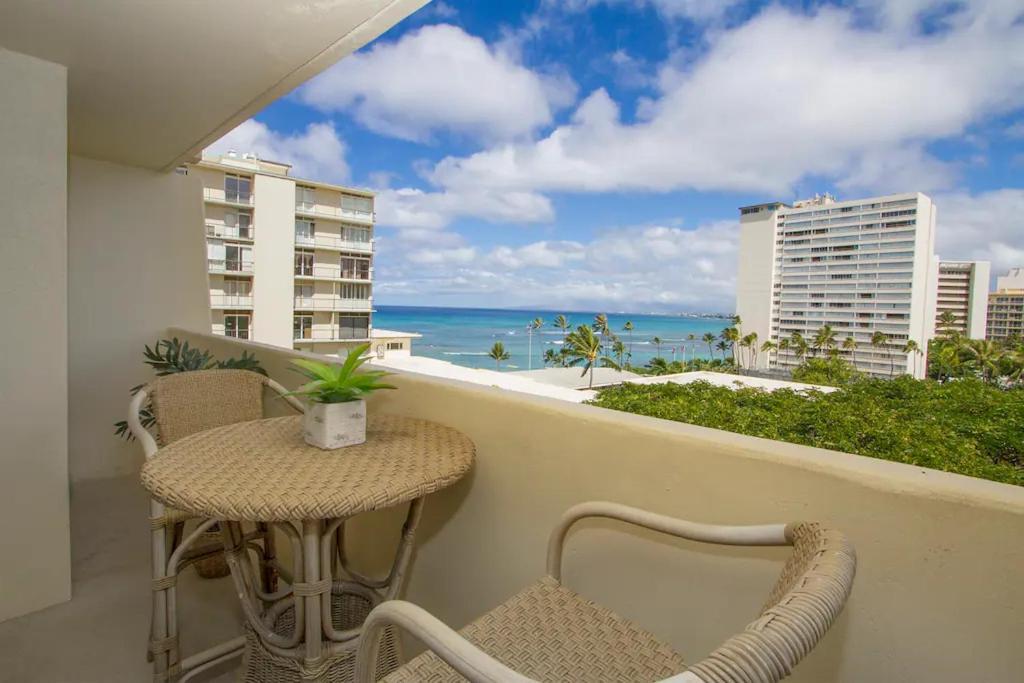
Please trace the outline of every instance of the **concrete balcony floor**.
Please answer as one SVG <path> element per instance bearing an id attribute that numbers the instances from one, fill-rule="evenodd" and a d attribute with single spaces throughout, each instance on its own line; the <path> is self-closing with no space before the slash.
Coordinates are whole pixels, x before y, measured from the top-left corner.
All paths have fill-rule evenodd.
<path id="1" fill-rule="evenodd" d="M 152 669 L 145 656 L 150 624 L 148 497 L 135 476 L 112 479 L 84 481 L 75 485 L 72 492 L 72 528 L 73 600 L 0 624 L 0 681 L 27 683 L 134 683 L 152 679 Z M 181 577 L 179 595 L 183 656 L 241 634 L 241 616 L 228 579 L 202 580 L 188 567 Z M 225 683 L 236 680 L 240 658 L 221 667 L 198 675 L 192 681 Z"/>

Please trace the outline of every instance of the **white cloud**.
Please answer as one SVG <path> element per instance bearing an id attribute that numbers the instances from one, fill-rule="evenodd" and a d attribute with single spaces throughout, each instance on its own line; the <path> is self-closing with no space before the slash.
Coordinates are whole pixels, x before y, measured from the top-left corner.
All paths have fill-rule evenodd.
<path id="1" fill-rule="evenodd" d="M 376 204 L 378 222 L 384 226 L 405 228 L 440 229 L 445 227 L 458 217 L 472 216 L 495 222 L 528 223 L 550 221 L 555 215 L 549 198 L 535 192 L 513 191 L 496 193 L 467 187 L 452 191 L 430 192 L 412 188 L 387 189 L 379 190 Z"/>
<path id="2" fill-rule="evenodd" d="M 736 221 L 723 221 L 686 229 L 663 226 L 640 226 L 605 230 L 589 242 L 544 240 L 520 246 L 499 245 L 488 252 L 461 244 L 447 248 L 423 247 L 396 242 L 378 251 L 380 277 L 376 288 L 385 301 L 394 302 L 427 300 L 461 305 L 542 306 L 575 310 L 606 307 L 633 310 L 707 310 L 732 311 L 738 234 Z"/>
<path id="3" fill-rule="evenodd" d="M 720 18 L 736 5 L 740 4 L 741 0 L 547 0 L 546 5 L 551 6 L 557 6 L 572 11 L 583 11 L 600 4 L 633 6 L 639 8 L 652 7 L 667 19 L 686 19 L 696 21 L 708 21 Z"/>
<path id="4" fill-rule="evenodd" d="M 219 140 L 208 147 L 206 151 L 217 154 L 225 153 L 232 150 L 242 153 L 254 152 L 262 158 L 292 164 L 292 175 L 329 182 L 342 183 L 349 179 L 349 169 L 345 159 L 346 147 L 331 123 L 310 123 L 303 132 L 292 136 L 271 130 L 264 123 L 251 119 L 244 122 Z"/>
<path id="5" fill-rule="evenodd" d="M 603 89 L 593 92 L 579 105 L 571 121 L 536 141 L 500 144 L 467 157 L 450 157 L 442 160 L 428 177 L 445 190 L 558 191 L 674 190 L 679 189 L 757 191 L 776 196 L 786 194 L 804 177 L 823 177 L 850 186 L 868 186 L 893 191 L 947 186 L 954 170 L 935 161 L 924 150 L 927 142 L 961 134 L 974 122 L 1024 105 L 1024 24 L 994 10 L 970 8 L 950 19 L 950 29 L 929 36 L 863 27 L 850 11 L 832 8 L 807 16 L 772 6 L 742 26 L 714 34 L 705 55 L 684 67 L 666 66 L 660 76 L 661 95 L 644 106 L 645 121 L 623 123 L 617 105 Z"/>
<path id="6" fill-rule="evenodd" d="M 933 198 L 938 208 L 937 223 L 937 251 L 941 258 L 949 260 L 987 260 L 991 262 L 993 275 L 1002 274 L 1009 268 L 1024 266 L 1024 188 L 1007 188 L 974 194 L 959 192 L 935 195 Z"/>
<path id="7" fill-rule="evenodd" d="M 509 52 L 491 48 L 487 43 L 455 26 L 442 24 L 426 26 L 402 36 L 397 42 L 378 42 L 368 51 L 354 54 L 329 69 L 298 91 L 298 99 L 325 112 L 349 111 L 360 123 L 375 132 L 407 140 L 428 141 L 438 131 L 449 131 L 488 141 L 525 137 L 553 121 L 554 112 L 575 101 L 575 84 L 565 75 L 550 76 L 527 69 Z"/>

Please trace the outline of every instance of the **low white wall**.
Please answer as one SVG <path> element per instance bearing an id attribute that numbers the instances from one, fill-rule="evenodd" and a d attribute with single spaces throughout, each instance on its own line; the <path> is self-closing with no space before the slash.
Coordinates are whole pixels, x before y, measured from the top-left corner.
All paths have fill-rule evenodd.
<path id="1" fill-rule="evenodd" d="M 158 172 L 71 156 L 68 217 L 69 333 L 69 392 L 70 465 L 72 479 L 108 477 L 136 472 L 142 457 L 139 447 L 114 438 L 112 424 L 126 415 L 130 388 L 153 377 L 152 371 L 143 364 L 142 349 L 163 334 L 169 321 L 199 329 L 210 329 L 210 320 L 201 188 L 197 178 Z"/>
<path id="2" fill-rule="evenodd" d="M 0 48 L 0 150 L 4 150 L 0 171 L 0 320 L 4 321 L 0 370 L 0 536 L 3 540 L 0 562 L 0 621 L 69 599 L 70 579 L 67 442 L 67 281 L 66 277 L 67 75 L 65 67 Z"/>
<path id="3" fill-rule="evenodd" d="M 607 499 L 699 521 L 738 524 L 817 520 L 845 531 L 856 547 L 860 564 L 853 595 L 838 623 L 792 676 L 793 681 L 1017 681 L 1024 666 L 1020 640 L 1024 595 L 1020 572 L 1024 564 L 1024 489 L 874 459 L 789 444 L 423 376 L 399 375 L 391 378 L 400 390 L 376 394 L 369 409 L 436 420 L 464 431 L 477 444 L 477 466 L 462 482 L 428 499 L 406 597 L 458 628 L 543 574 L 547 535 L 565 508 L 582 500 Z M 700 658 L 756 616 L 784 560 L 786 550 L 717 548 L 673 541 L 612 523 L 584 524 L 569 537 L 565 577 L 568 586 L 629 616 L 676 646 L 691 662 Z M 353 556 L 370 569 L 383 567 L 382 552 L 396 539 L 402 510 L 356 518 L 351 536 Z M 189 337 L 223 356 L 251 348 L 273 377 L 293 387 L 299 378 L 287 366 L 296 353 L 204 335 Z"/>

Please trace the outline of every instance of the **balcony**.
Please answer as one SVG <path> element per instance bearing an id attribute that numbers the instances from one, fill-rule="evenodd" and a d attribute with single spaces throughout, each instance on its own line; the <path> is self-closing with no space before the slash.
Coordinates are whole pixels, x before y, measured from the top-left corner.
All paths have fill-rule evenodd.
<path id="1" fill-rule="evenodd" d="M 326 218 L 338 221 L 349 221 L 370 224 L 375 223 L 375 212 L 368 212 L 348 210 L 339 207 L 322 204 L 316 204 L 297 202 L 295 208 L 296 215 L 303 217 Z"/>
<path id="2" fill-rule="evenodd" d="M 295 278 L 318 279 L 323 280 L 361 282 L 370 283 L 372 276 L 372 267 L 365 277 L 358 270 L 344 269 L 339 265 L 324 263 L 317 263 L 310 267 L 304 264 L 294 269 Z"/>
<path id="3" fill-rule="evenodd" d="M 253 299 L 251 295 L 232 295 L 210 294 L 211 308 L 218 309 L 251 309 L 253 305 Z"/>
<path id="4" fill-rule="evenodd" d="M 227 259 L 208 259 L 208 273 L 249 274 L 253 274 L 253 262 Z"/>
<path id="5" fill-rule="evenodd" d="M 314 236 L 296 234 L 295 239 L 296 246 L 300 247 L 324 249 L 336 251 L 348 251 L 366 253 L 372 253 L 374 250 L 374 240 L 364 241 L 359 241 L 347 240 L 337 237 L 328 235 L 318 234 Z"/>
<path id="6" fill-rule="evenodd" d="M 315 329 L 305 331 L 299 336 L 294 337 L 294 342 L 298 343 L 305 342 L 335 342 L 342 341 L 346 342 L 355 341 L 366 341 L 369 337 L 358 333 L 337 328 L 328 329 L 314 328 Z"/>
<path id="7" fill-rule="evenodd" d="M 321 297 L 300 297 L 294 297 L 294 310 L 313 311 L 337 311 L 368 312 L 372 310 L 372 299 L 348 299 Z"/>
<path id="8" fill-rule="evenodd" d="M 254 205 L 254 195 L 251 193 L 226 193 L 224 189 L 204 187 L 204 201 L 211 203 L 221 205 L 245 207 L 250 207 Z"/>
<path id="9" fill-rule="evenodd" d="M 206 233 L 207 237 L 243 241 L 252 241 L 254 238 L 254 226 L 251 225 L 246 227 L 236 226 L 228 226 L 223 224 L 213 223 L 206 223 Z"/>

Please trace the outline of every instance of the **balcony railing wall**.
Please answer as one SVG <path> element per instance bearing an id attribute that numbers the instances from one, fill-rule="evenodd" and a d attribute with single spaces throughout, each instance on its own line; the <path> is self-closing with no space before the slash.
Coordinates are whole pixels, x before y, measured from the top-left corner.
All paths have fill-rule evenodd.
<path id="1" fill-rule="evenodd" d="M 373 395 L 368 414 L 395 413 L 443 422 L 465 432 L 477 444 L 477 462 L 469 477 L 427 501 L 406 597 L 455 627 L 468 623 L 543 574 L 547 536 L 566 507 L 587 499 L 614 500 L 693 520 L 731 524 L 818 520 L 847 532 L 858 552 L 858 575 L 844 615 L 788 681 L 1018 681 L 1024 661 L 1019 642 L 1024 583 L 1020 579 L 1024 530 L 1024 492 L 1020 488 L 899 464 L 734 434 L 419 375 L 399 374 L 389 378 L 399 389 Z M 582 523 L 569 534 L 564 578 L 568 586 L 634 619 L 671 643 L 692 662 L 756 617 L 787 556 L 785 549 L 735 549 L 672 541 L 611 522 Z M 355 518 L 347 538 L 354 563 L 367 572 L 387 566 L 387 555 L 404 509 Z M 272 377 L 293 386 L 301 379 L 288 369 L 291 357 L 318 357 L 177 330 L 170 331 L 225 358 L 252 349 Z"/>

